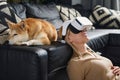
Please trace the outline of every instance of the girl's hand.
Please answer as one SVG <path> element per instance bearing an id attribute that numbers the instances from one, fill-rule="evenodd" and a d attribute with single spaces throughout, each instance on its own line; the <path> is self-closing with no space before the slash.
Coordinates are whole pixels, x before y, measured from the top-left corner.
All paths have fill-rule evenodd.
<path id="1" fill-rule="evenodd" d="M 113 74 L 118 75 L 120 75 L 120 67 L 116 66 L 112 66 L 111 69 L 113 70 Z"/>

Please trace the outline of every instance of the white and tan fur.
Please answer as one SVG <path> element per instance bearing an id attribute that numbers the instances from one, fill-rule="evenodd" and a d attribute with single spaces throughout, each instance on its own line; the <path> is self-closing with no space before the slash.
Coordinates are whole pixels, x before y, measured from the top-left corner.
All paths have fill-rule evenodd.
<path id="1" fill-rule="evenodd" d="M 9 32 L 9 44 L 18 45 L 29 45 L 27 46 L 32 45 L 50 45 L 52 41 L 56 41 L 57 39 L 57 32 L 54 26 L 50 23 L 49 22 L 42 19 L 28 18 L 26 19 L 25 19 L 18 23 L 14 23 L 9 21 L 7 21 L 9 26 L 10 31 Z"/>
<path id="2" fill-rule="evenodd" d="M 62 32 L 63 26 L 61 26 L 57 32 L 58 36 L 58 39 L 61 40 L 62 40 Z"/>

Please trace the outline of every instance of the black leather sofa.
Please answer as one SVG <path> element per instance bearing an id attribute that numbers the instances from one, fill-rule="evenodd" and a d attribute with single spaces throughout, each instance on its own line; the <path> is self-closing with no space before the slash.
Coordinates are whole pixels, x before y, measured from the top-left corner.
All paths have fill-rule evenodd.
<path id="1" fill-rule="evenodd" d="M 57 42 L 53 42 L 51 45 L 47 46 L 48 45 L 40 46 L 20 46 L 6 45 L 8 44 L 2 45 L 0 47 L 0 80 L 69 80 L 67 74 L 66 69 L 67 63 L 71 57 L 72 53 L 72 51 L 71 47 L 62 41 L 55 41 Z M 94 51 L 103 53 L 100 55 L 107 57 L 112 60 L 113 64 L 116 65 L 120 66 L 120 30 L 115 30 L 101 29 L 97 29 L 95 30 L 91 30 L 87 33 L 90 39 L 91 40 L 87 43 Z M 45 5 L 38 5 L 34 4 L 30 5 L 29 3 L 25 4 L 12 4 L 13 9 L 14 9 L 21 18 L 32 17 L 37 17 L 35 18 L 41 17 L 46 20 L 50 21 L 54 24 L 58 26 L 59 25 L 63 22 L 62 21 L 60 18 L 59 13 L 55 11 L 53 15 L 50 15 L 50 13 L 44 11 L 47 11 Z M 35 12 L 31 10 L 33 9 L 37 11 L 39 11 L 33 6 L 40 6 L 42 11 L 41 10 L 42 15 L 34 15 Z M 32 8 L 32 9 L 30 8 L 31 6 Z M 55 28 L 58 29 L 58 28 L 59 27 Z M 47 15 L 47 19 L 46 17 Z"/>

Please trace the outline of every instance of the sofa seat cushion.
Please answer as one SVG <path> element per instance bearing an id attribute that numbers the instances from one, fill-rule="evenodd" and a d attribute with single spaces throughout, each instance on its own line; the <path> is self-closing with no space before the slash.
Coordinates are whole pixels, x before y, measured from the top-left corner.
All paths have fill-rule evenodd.
<path id="1" fill-rule="evenodd" d="M 116 11 L 111 9 L 106 8 L 108 7 L 103 7 L 99 5 L 97 5 L 93 10 L 89 18 L 91 18 L 89 19 L 93 22 L 96 27 L 97 28 L 110 29 L 119 29 L 120 27 L 120 11 Z"/>
<path id="2" fill-rule="evenodd" d="M 62 19 L 61 21 L 59 13 L 56 7 L 56 4 L 52 3 L 47 4 L 43 5 L 45 4 L 39 4 L 25 3 L 27 13 L 26 11 L 27 15 L 27 17 L 31 17 L 44 19 L 52 23 L 56 28 L 57 29 L 59 29 L 60 28 L 62 24 Z"/>

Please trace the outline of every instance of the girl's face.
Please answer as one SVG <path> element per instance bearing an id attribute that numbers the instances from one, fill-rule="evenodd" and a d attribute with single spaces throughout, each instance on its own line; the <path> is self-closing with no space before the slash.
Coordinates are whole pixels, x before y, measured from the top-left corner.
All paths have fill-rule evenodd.
<path id="1" fill-rule="evenodd" d="M 77 44 L 82 44 L 87 43 L 89 39 L 88 38 L 86 32 L 87 31 L 82 30 L 84 31 L 78 32 L 80 33 L 75 34 L 70 31 L 68 37 L 70 41 L 71 42 Z"/>

